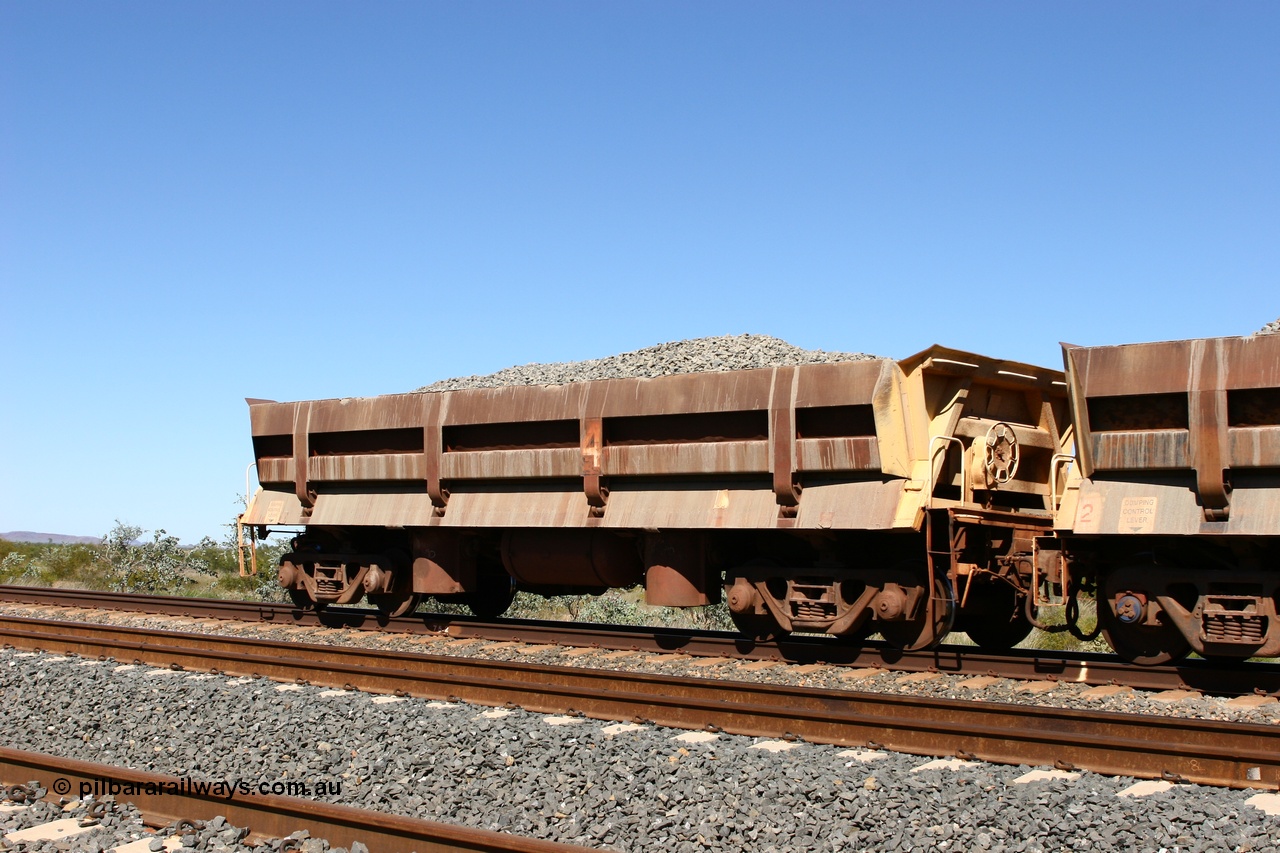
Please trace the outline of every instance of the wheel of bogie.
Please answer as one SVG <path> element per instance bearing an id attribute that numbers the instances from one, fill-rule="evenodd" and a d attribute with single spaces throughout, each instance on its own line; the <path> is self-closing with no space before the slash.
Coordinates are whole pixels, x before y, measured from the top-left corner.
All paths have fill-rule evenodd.
<path id="1" fill-rule="evenodd" d="M 944 576 L 936 576 L 934 582 L 934 610 L 933 619 L 928 618 L 927 602 L 921 601 L 916 618 L 911 620 L 879 621 L 875 626 L 888 644 L 903 651 L 914 651 L 931 648 L 939 644 L 953 627 L 956 613 L 956 600 L 949 580 Z"/>
<path id="2" fill-rule="evenodd" d="M 869 638 L 878 631 L 878 624 L 873 618 L 866 618 L 856 629 L 850 632 L 838 635 L 841 641 L 848 644 L 860 646 L 864 645 Z"/>
<path id="3" fill-rule="evenodd" d="M 738 631 L 753 641 L 760 641 L 785 637 L 789 632 L 784 631 L 771 614 L 738 614 L 731 611 L 730 616 Z"/>
<path id="4" fill-rule="evenodd" d="M 289 588 L 287 593 L 293 605 L 300 610 L 313 610 L 318 612 L 323 609 L 323 606 L 312 600 L 308 592 L 304 589 Z"/>
<path id="5" fill-rule="evenodd" d="M 991 652 L 1005 651 L 1012 648 L 1028 636 L 1033 627 L 1025 613 L 1023 596 L 1012 586 L 1003 582 L 977 583 L 969 590 L 966 609 L 957 615 L 955 630 L 964 632 L 980 648 Z"/>
<path id="6" fill-rule="evenodd" d="M 380 618 L 387 619 L 402 616 L 415 610 L 420 602 L 422 596 L 408 591 L 407 593 L 385 593 L 369 594 L 368 598 L 377 608 Z"/>
<path id="7" fill-rule="evenodd" d="M 481 574 L 478 580 L 478 589 L 474 592 L 466 593 L 461 596 L 462 603 L 466 605 L 477 618 L 492 619 L 499 617 L 507 611 L 513 602 L 516 591 L 512 578 L 504 572 L 491 574 Z"/>
<path id="8" fill-rule="evenodd" d="M 1170 624 L 1162 623 L 1156 626 L 1123 623 L 1113 614 L 1109 598 L 1098 600 L 1098 616 L 1104 638 L 1116 654 L 1128 661 L 1142 666 L 1157 666 L 1177 661 L 1187 656 L 1192 648 L 1178 629 Z"/>

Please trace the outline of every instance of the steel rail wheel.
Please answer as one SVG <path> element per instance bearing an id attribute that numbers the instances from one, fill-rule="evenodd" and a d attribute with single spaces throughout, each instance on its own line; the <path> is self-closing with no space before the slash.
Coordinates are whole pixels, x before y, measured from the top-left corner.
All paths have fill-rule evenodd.
<path id="1" fill-rule="evenodd" d="M 504 570 L 496 571 L 479 571 L 477 578 L 477 588 L 474 592 L 464 593 L 460 596 L 461 601 L 476 617 L 484 619 L 494 619 L 505 613 L 513 602 L 517 591 L 513 578 Z"/>
<path id="2" fill-rule="evenodd" d="M 1108 577 L 1099 584 L 1098 618 L 1104 638 L 1116 654 L 1129 662 L 1145 666 L 1164 665 L 1187 657 L 1191 649 L 1189 643 L 1175 625 L 1161 621 L 1154 625 L 1148 624 L 1144 612 L 1138 611 L 1130 618 L 1123 618 L 1116 613 L 1116 597 L 1126 592 Z M 1137 596 L 1132 596 L 1135 606 L 1141 604 Z"/>
<path id="3" fill-rule="evenodd" d="M 1103 636 L 1115 653 L 1129 662 L 1144 666 L 1153 666 L 1167 664 L 1180 660 L 1189 654 L 1191 647 L 1175 626 L 1164 624 L 1153 626 L 1124 624 L 1112 612 L 1108 602 L 1099 608 Z"/>
<path id="4" fill-rule="evenodd" d="M 781 639 L 789 636 L 790 632 L 783 630 L 772 614 L 740 614 L 731 612 L 730 616 L 737 630 L 752 641 L 762 641 L 774 639 Z"/>
<path id="5" fill-rule="evenodd" d="M 944 576 L 935 576 L 932 607 L 928 606 L 929 602 L 920 602 L 915 618 L 907 620 L 879 621 L 876 626 L 885 641 L 896 648 L 906 651 L 913 651 L 930 648 L 939 644 L 952 629 L 956 616 L 957 603 L 950 581 Z"/>
<path id="6" fill-rule="evenodd" d="M 305 589 L 290 588 L 286 591 L 293 605 L 300 610 L 319 612 L 323 610 L 325 605 L 317 602 L 313 600 Z"/>
<path id="7" fill-rule="evenodd" d="M 366 596 L 373 603 L 378 610 L 379 616 L 386 619 L 399 617 L 413 612 L 418 606 L 421 600 L 421 595 L 409 592 L 401 593 L 371 593 Z"/>
<path id="8" fill-rule="evenodd" d="M 1013 586 L 1003 582 L 974 583 L 969 591 L 966 609 L 958 614 L 954 629 L 967 634 L 978 647 L 988 651 L 1004 651 L 1012 648 L 1028 636 L 1033 628 L 1024 611 L 1022 596 Z"/>

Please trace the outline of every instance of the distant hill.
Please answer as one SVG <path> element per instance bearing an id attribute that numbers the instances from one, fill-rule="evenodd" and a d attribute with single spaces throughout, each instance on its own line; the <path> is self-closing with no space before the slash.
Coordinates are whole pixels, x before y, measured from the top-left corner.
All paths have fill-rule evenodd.
<path id="1" fill-rule="evenodd" d="M 99 544 L 103 540 L 99 537 L 74 536 L 61 534 L 43 533 L 27 531 L 13 531 L 0 534 L 0 539 L 16 542 L 28 543 L 79 544 Z"/>

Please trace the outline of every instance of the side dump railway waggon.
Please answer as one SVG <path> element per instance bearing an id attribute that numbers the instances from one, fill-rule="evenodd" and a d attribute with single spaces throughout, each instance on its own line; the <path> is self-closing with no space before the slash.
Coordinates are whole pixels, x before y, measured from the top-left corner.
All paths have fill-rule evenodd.
<path id="1" fill-rule="evenodd" d="M 408 612 L 425 596 L 464 603 L 483 617 L 503 613 L 518 589 L 551 596 L 642 585 L 651 605 L 700 606 L 724 600 L 738 628 L 752 636 L 814 631 L 859 640 L 875 633 L 902 649 L 928 648 L 958 630 L 985 648 L 1008 649 L 1038 625 L 1083 635 L 1079 595 L 1096 595 L 1099 627 L 1118 654 L 1152 664 L 1188 653 L 1237 658 L 1280 653 L 1280 335 L 1095 348 L 1064 347 L 1067 373 L 934 346 L 912 357 L 690 374 L 286 403 L 249 400 L 259 488 L 242 520 L 256 529 L 292 529 L 296 535 L 279 568 L 279 581 L 301 607 L 347 604 L 366 598 L 387 615 Z"/>
<path id="2" fill-rule="evenodd" d="M 1067 572 L 1097 584 L 1099 622 L 1113 649 L 1128 659 L 1146 663 L 1168 662 L 1193 650 L 1205 657 L 1245 658 L 1280 654 L 1280 334 L 1087 348 L 1065 347 L 1077 441 L 1076 458 L 1058 515 L 1059 539 Z"/>

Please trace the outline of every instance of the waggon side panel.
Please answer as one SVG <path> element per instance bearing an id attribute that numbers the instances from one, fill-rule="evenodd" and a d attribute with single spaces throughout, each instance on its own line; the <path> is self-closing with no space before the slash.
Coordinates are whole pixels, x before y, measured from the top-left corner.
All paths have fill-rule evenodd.
<path id="1" fill-rule="evenodd" d="M 1166 484 L 1085 480 L 1080 486 L 1072 513 L 1070 529 L 1079 535 L 1264 536 L 1280 536 L 1280 484 L 1272 488 L 1238 488 L 1232 491 L 1232 511 L 1227 521 L 1207 522 L 1191 487 Z"/>
<path id="2" fill-rule="evenodd" d="M 291 493 L 293 499 L 275 523 L 451 527 L 594 526 L 621 528 L 740 528 L 881 529 L 914 525 L 917 506 L 929 497 L 910 479 L 927 457 L 931 428 L 922 375 L 928 371 L 980 371 L 1016 396 L 1050 381 L 1057 373 L 936 347 L 899 364 L 889 359 L 644 379 L 628 378 L 543 387 L 512 387 L 284 403 L 257 402 L 250 407 L 260 479 L 272 495 Z M 608 483 L 607 504 L 593 516 L 582 484 L 589 473 Z M 809 484 L 800 492 L 793 518 L 778 511 L 789 480 L 804 478 Z M 1055 439 L 1030 423 L 1016 427 L 1029 448 L 1048 447 Z M 246 520 L 257 524 L 268 515 L 258 499 Z M 969 368 L 946 368 L 947 360 L 968 360 Z"/>
<path id="3" fill-rule="evenodd" d="M 1072 517 L 1072 529 L 1079 533 L 1280 535 L 1280 431 L 1280 335 L 1161 342 L 1092 348 L 1063 347 L 1073 386 L 1082 482 Z M 1144 474 L 1186 472 L 1187 486 L 1176 489 L 1143 485 Z M 1154 500 L 1154 521 L 1128 525 L 1113 515 L 1124 505 L 1132 518 L 1146 498 Z"/>

